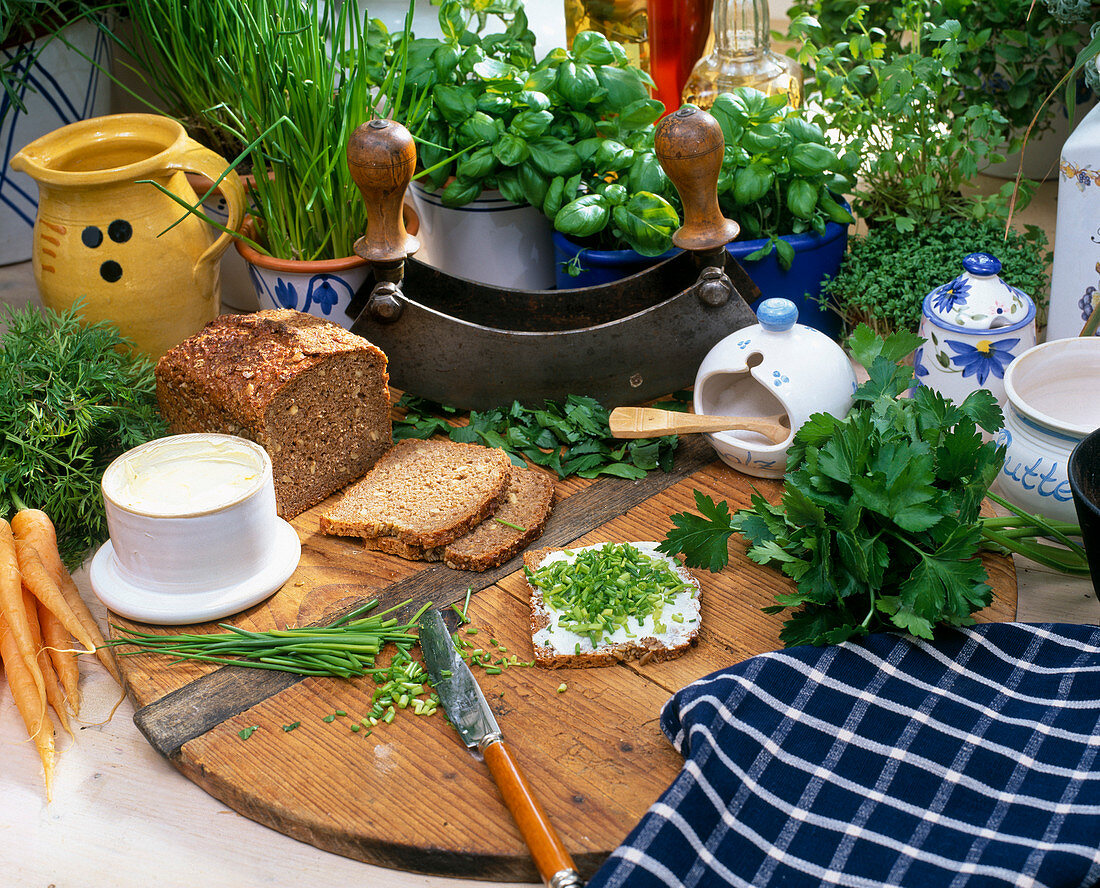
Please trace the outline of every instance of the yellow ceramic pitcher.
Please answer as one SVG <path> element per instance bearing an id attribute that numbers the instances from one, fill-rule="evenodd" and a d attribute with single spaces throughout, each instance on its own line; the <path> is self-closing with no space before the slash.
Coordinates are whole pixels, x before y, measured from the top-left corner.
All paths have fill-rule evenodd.
<path id="1" fill-rule="evenodd" d="M 33 269 L 44 305 L 61 312 L 82 299 L 81 315 L 88 322 L 108 320 L 154 361 L 170 348 L 202 329 L 220 310 L 219 260 L 233 239 L 226 232 L 213 239 L 214 230 L 154 186 L 154 181 L 193 206 L 198 199 L 184 172 L 194 172 L 217 181 L 229 163 L 188 137 L 182 125 L 166 117 L 148 114 L 118 114 L 81 121 L 56 130 L 30 143 L 11 159 L 12 168 L 29 174 L 39 185 L 39 206 L 34 231 Z M 245 210 L 245 193 L 235 172 L 229 173 L 218 186 L 229 206 L 227 229 L 238 230 Z"/>

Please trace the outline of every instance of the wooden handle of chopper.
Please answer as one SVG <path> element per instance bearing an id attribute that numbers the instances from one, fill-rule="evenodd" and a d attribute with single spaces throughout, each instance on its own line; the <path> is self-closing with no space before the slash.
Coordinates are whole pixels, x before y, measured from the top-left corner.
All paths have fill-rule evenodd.
<path id="1" fill-rule="evenodd" d="M 416 150 L 412 136 L 402 124 L 389 119 L 373 119 L 357 127 L 348 141 L 347 158 L 351 174 L 362 195 L 367 211 L 367 232 L 354 246 L 357 255 L 373 263 L 393 263 L 403 260 L 419 248 L 419 241 L 406 232 L 402 211 L 406 190 L 416 167 Z"/>
<path id="2" fill-rule="evenodd" d="M 483 750 L 485 761 L 529 849 L 544 883 L 548 885 L 580 885 L 579 877 L 571 880 L 568 874 L 577 874 L 575 865 L 504 741 L 488 743 Z"/>
<path id="3" fill-rule="evenodd" d="M 661 120 L 655 134 L 655 150 L 662 167 L 678 191 L 683 206 L 684 224 L 672 237 L 673 243 L 682 249 L 705 251 L 721 249 L 738 235 L 740 229 L 737 223 L 724 217 L 718 204 L 717 185 L 724 152 L 724 140 L 720 125 L 709 113 L 688 104 Z"/>

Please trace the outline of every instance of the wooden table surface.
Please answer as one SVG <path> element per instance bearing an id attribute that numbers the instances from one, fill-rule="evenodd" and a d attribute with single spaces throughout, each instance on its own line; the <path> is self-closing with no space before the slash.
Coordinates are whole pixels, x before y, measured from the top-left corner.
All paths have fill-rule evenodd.
<path id="1" fill-rule="evenodd" d="M 488 888 L 484 882 L 424 876 L 369 865 L 319 850 L 240 816 L 185 778 L 152 748 L 133 723 L 133 708 L 100 668 L 85 667 L 83 724 L 74 743 L 63 739 L 52 803 L 44 802 L 38 758 L 7 693 L 0 694 L 0 793 L 5 814 L 0 820 L 0 860 L 4 865 L 3 884 L 18 888 L 135 888 L 155 883 L 161 888 L 252 888 L 256 886 L 299 888 L 304 884 L 365 885 L 392 888 Z M 1064 577 L 1017 558 L 1018 620 L 1100 624 L 1100 606 L 1089 581 Z M 36 300 L 28 264 L 0 268 L 0 302 L 19 305 Z M 105 625 L 105 611 L 92 594 L 84 570 L 75 578 L 101 625 Z"/>

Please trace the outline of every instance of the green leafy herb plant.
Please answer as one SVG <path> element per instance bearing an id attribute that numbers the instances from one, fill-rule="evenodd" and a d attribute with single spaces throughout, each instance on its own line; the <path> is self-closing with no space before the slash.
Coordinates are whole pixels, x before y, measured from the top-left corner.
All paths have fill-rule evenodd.
<path id="1" fill-rule="evenodd" d="M 996 110 L 1004 116 L 1017 140 L 1033 124 L 1031 138 L 1051 129 L 1056 116 L 1066 107 L 1061 102 L 1045 103 L 1046 97 L 1061 86 L 1060 78 L 1074 66 L 1075 57 L 1086 41 L 1084 26 L 1095 18 L 1097 4 L 1091 0 L 920 0 L 918 5 L 928 21 L 941 25 L 952 19 L 959 23 L 963 37 L 956 74 L 963 91 L 957 95 L 962 113 L 975 95 L 988 97 Z M 788 12 L 792 21 L 806 14 L 817 21 L 817 41 L 820 45 L 841 43 L 849 37 L 846 21 L 863 5 L 866 9 L 864 23 L 868 30 L 881 33 L 887 52 L 902 52 L 906 39 L 907 4 L 892 2 L 865 3 L 860 0 L 794 0 Z M 1073 88 L 1080 89 L 1079 79 Z"/>
<path id="2" fill-rule="evenodd" d="M 642 69 L 631 66 L 624 47 L 593 31 L 578 32 L 569 49 L 555 48 L 536 61 L 533 36 L 519 0 L 506 0 L 486 6 L 467 0 L 445 0 L 438 13 L 442 39 L 412 39 L 408 48 L 408 82 L 411 88 L 430 92 L 432 103 L 419 150 L 422 164 L 435 169 L 425 178 L 447 206 L 460 206 L 477 198 L 484 189 L 498 190 L 508 200 L 541 208 L 562 232 L 605 247 L 624 244 L 648 256 L 668 250 L 671 234 L 679 224 L 677 209 L 661 194 L 670 190 L 653 152 L 653 125 L 665 108 L 650 97 L 651 79 Z M 494 13 L 507 25 L 501 33 L 482 34 L 489 13 Z M 451 163 L 446 155 L 461 154 Z"/>
<path id="3" fill-rule="evenodd" d="M 1008 119 L 982 94 L 976 95 L 964 86 L 964 52 L 969 38 L 957 20 L 940 21 L 930 18 L 916 1 L 894 6 L 895 25 L 907 36 L 902 46 L 866 23 L 867 7 L 859 7 L 844 21 L 842 38 L 831 44 L 812 18 L 801 17 L 791 24 L 791 33 L 803 43 L 798 58 L 814 74 L 806 96 L 821 109 L 815 118 L 822 127 L 834 130 L 860 158 L 859 184 L 853 196 L 856 213 L 870 224 L 892 224 L 905 231 L 952 216 L 1006 216 L 1015 185 L 1007 182 L 998 194 L 980 198 L 963 190 L 985 164 L 1005 159 L 997 151 L 1008 140 Z"/>
<path id="4" fill-rule="evenodd" d="M 767 243 L 747 258 L 754 261 L 776 250 L 781 267 L 789 268 L 795 254 L 792 245 L 782 237 L 810 232 L 823 235 L 829 221 L 846 225 L 854 220 L 842 198 L 854 186 L 859 157 L 855 152 L 839 152 L 835 141 L 800 109 L 792 108 L 786 93 L 770 96 L 751 88 L 744 87 L 718 96 L 709 111 L 721 125 L 726 148 L 718 184 L 719 203 L 726 215 L 740 223 L 743 239 L 767 239 Z"/>
<path id="5" fill-rule="evenodd" d="M 353 243 L 366 230 L 366 211 L 346 162 L 346 145 L 354 129 L 374 115 L 385 115 L 400 103 L 414 132 L 427 106 L 423 96 L 409 96 L 404 90 L 405 61 L 384 24 L 353 3 L 324 3 L 317 6 L 273 0 L 235 0 L 191 5 L 183 0 L 127 0 L 136 29 L 132 40 L 110 30 L 118 45 L 137 59 L 132 67 L 150 83 L 164 112 L 177 116 L 225 153 L 234 163 L 252 170 L 250 244 L 264 254 L 287 260 L 327 260 L 353 256 Z"/>
<path id="6" fill-rule="evenodd" d="M 60 554 L 71 567 L 108 535 L 99 484 L 104 470 L 116 455 L 165 433 L 164 424 L 157 411 L 152 368 L 146 359 L 137 357 L 115 328 L 107 323 L 81 324 L 76 307 L 62 314 L 30 308 L 19 311 L 7 309 L 7 330 L 0 338 L 0 514 L 7 517 L 24 506 L 44 510 L 56 525 Z"/>
<path id="7" fill-rule="evenodd" d="M 767 241 L 746 258 L 754 261 L 776 251 L 781 268 L 790 268 L 795 249 L 784 237 L 811 232 L 824 234 L 828 222 L 847 224 L 854 220 L 842 198 L 853 186 L 858 154 L 838 152 L 829 136 L 799 109 L 791 108 L 785 95 L 768 96 L 750 87 L 719 95 L 709 110 L 721 126 L 725 147 L 717 189 L 722 212 L 740 223 L 743 239 Z M 671 236 L 679 225 L 679 196 L 661 169 L 653 149 L 653 124 L 624 139 L 605 140 L 591 156 L 579 181 L 566 184 L 566 198 L 572 183 L 580 194 L 554 215 L 555 228 L 578 239 L 602 232 L 610 225 L 611 244 L 625 243 L 644 255 L 659 255 L 672 247 Z M 544 208 L 550 215 L 553 204 Z"/>
<path id="8" fill-rule="evenodd" d="M 1002 425 L 1001 411 L 988 391 L 978 389 L 958 405 L 921 386 L 909 398 L 899 397 L 913 386 L 913 368 L 899 362 L 921 343 L 915 334 L 901 331 L 881 340 L 863 325 L 847 341 L 852 354 L 867 370 L 869 378 L 855 393 L 855 405 L 846 417 L 816 414 L 794 435 L 781 502 L 776 505 L 754 492 L 750 507 L 731 514 L 728 507 L 696 491 L 697 513 L 672 515 L 673 527 L 659 547 L 666 554 L 684 553 L 687 565 L 720 570 L 728 560 L 727 540 L 736 531 L 748 541 L 747 557 L 760 564 L 774 566 L 795 582 L 795 591 L 778 595 L 768 612 L 791 610 L 780 636 L 787 645 L 837 643 L 875 631 L 898 629 L 929 639 L 938 625 L 959 626 L 972 622 L 972 614 L 991 603 L 991 589 L 979 552 L 994 543 L 999 551 L 1021 551 L 1078 572 L 1085 563 L 1083 551 L 1069 538 L 1074 528 L 1053 526 L 1024 512 L 984 525 L 978 510 L 1003 462 L 1003 450 L 982 437 Z M 1039 534 L 1055 536 L 1065 550 L 1027 540 Z"/>

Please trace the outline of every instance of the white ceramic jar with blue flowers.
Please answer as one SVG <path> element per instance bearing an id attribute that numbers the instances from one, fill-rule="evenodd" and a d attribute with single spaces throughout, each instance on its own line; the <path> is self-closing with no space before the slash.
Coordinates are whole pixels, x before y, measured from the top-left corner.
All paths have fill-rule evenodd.
<path id="1" fill-rule="evenodd" d="M 1029 295 L 1004 281 L 999 275 L 1002 263 L 989 253 L 972 253 L 963 258 L 963 274 L 930 292 L 924 299 L 919 333 L 925 341 L 913 357 L 917 382 L 958 403 L 976 389 L 985 388 L 1003 405 L 1005 401 L 1004 374 L 1012 359 L 1036 344 L 1035 304 Z"/>

